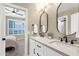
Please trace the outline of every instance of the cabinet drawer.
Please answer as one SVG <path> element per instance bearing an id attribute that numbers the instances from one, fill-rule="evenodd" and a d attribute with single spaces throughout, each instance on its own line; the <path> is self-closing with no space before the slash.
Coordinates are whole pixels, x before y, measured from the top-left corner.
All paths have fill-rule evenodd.
<path id="1" fill-rule="evenodd" d="M 28 55 L 33 56 L 63 56 L 61 54 L 46 46 L 42 44 L 31 39 L 30 40 L 29 44 L 30 42 L 29 46 L 31 47 L 29 47 L 30 51 L 29 52 L 30 54 Z"/>
<path id="2" fill-rule="evenodd" d="M 36 42 L 31 39 L 29 41 L 29 55 L 31 56 L 35 56 L 36 55 L 36 51 L 35 53 L 36 49 L 36 45 L 35 44 Z"/>
<path id="3" fill-rule="evenodd" d="M 37 56 L 43 56 L 44 54 L 44 49 L 43 45 L 37 42 L 36 43 L 36 52 Z"/>
<path id="4" fill-rule="evenodd" d="M 38 49 L 42 49 L 43 47 L 43 45 L 37 42 L 36 41 L 36 46 Z"/>

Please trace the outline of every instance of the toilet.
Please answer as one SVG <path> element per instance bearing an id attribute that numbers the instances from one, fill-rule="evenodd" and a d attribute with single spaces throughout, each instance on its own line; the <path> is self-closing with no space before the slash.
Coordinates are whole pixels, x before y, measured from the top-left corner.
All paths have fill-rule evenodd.
<path id="1" fill-rule="evenodd" d="M 18 43 L 16 41 L 16 37 L 14 36 L 7 36 L 5 37 L 6 41 L 5 40 L 6 44 L 5 42 L 5 48 L 6 56 L 17 56 L 18 50 Z"/>

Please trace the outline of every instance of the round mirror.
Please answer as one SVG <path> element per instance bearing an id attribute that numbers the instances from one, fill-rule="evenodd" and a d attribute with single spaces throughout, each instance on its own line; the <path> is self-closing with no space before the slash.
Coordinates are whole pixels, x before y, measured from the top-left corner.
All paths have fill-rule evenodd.
<path id="1" fill-rule="evenodd" d="M 79 21 L 78 23 L 79 17 L 79 4 L 77 3 L 63 3 L 59 4 L 59 5 L 57 9 L 57 30 L 61 33 L 66 34 L 64 35 L 68 35 L 76 33 L 78 30 L 78 25 Z"/>

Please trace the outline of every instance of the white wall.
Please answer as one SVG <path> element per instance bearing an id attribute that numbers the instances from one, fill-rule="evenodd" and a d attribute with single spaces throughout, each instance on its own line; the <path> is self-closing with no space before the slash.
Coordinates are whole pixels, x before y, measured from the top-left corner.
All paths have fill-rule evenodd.
<path id="1" fill-rule="evenodd" d="M 48 12 L 48 32 L 51 33 L 49 32 L 53 33 L 55 39 L 56 38 L 57 38 L 62 35 L 62 34 L 57 31 L 57 27 L 55 26 L 57 26 L 56 21 L 56 16 L 57 8 L 59 4 L 60 3 L 52 3 L 48 4 L 48 5 L 46 9 L 47 14 Z M 36 5 L 38 4 L 32 3 L 27 3 L 23 4 L 23 3 L 18 4 L 20 3 L 16 4 L 17 5 L 24 7 L 28 9 L 28 28 L 30 33 L 32 30 L 32 25 L 33 23 L 38 24 L 39 24 L 39 22 L 40 12 L 36 9 L 40 7 Z M 36 8 L 36 6 L 37 6 L 37 7 Z"/>

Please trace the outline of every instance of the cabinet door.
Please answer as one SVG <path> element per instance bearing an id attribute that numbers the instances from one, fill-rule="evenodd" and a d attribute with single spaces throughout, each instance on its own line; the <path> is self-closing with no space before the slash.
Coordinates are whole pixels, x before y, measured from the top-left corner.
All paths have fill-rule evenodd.
<path id="1" fill-rule="evenodd" d="M 6 34 L 5 29 L 5 20 L 4 11 L 4 7 L 0 2 L 0 56 L 5 56 L 5 40 L 4 39 L 2 40 L 3 37 L 5 37 L 5 32 Z"/>
<path id="2" fill-rule="evenodd" d="M 29 39 L 29 55 L 32 56 L 36 56 L 36 42 L 31 39 Z"/>
<path id="3" fill-rule="evenodd" d="M 46 47 L 45 48 L 45 56 L 62 56 L 62 55 L 50 48 Z"/>
<path id="4" fill-rule="evenodd" d="M 42 44 L 37 42 L 36 43 L 36 55 L 39 56 L 43 56 L 44 54 L 44 48 Z"/>

